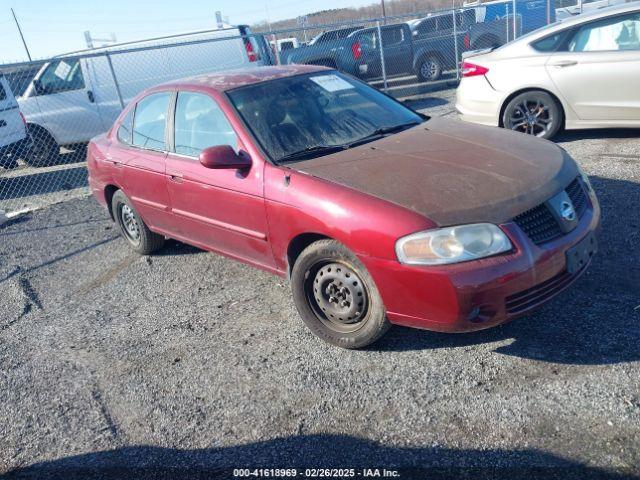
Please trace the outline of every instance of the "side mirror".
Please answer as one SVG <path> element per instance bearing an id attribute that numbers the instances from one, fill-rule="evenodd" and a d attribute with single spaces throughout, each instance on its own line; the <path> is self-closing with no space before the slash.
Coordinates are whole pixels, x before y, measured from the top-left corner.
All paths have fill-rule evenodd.
<path id="1" fill-rule="evenodd" d="M 220 145 L 209 147 L 201 151 L 199 158 L 200 163 L 206 168 L 217 169 L 245 169 L 250 167 L 252 163 L 251 159 L 248 155 L 240 153 L 236 153 L 234 149 L 228 145 Z"/>

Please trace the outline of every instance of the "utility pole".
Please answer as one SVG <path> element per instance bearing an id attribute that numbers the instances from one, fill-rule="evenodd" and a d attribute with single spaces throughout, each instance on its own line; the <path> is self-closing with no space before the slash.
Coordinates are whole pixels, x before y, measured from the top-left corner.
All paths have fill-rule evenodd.
<path id="1" fill-rule="evenodd" d="M 385 4 L 385 0 L 381 0 L 382 15 L 383 19 L 383 23 L 386 24 L 386 19 Z"/>
<path id="2" fill-rule="evenodd" d="M 32 59 L 25 40 L 21 29 L 19 23 L 17 19 L 14 11 L 12 7 L 11 10 L 15 22 L 19 33 L 23 44 L 27 54 L 29 61 L 32 61 Z"/>

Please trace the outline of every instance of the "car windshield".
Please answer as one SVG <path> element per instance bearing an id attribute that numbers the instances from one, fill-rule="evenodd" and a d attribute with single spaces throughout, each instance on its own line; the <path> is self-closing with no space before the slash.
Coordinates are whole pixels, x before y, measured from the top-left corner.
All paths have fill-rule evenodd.
<path id="1" fill-rule="evenodd" d="M 262 147 L 274 162 L 281 163 L 324 155 L 339 150 L 362 144 L 402 130 L 422 122 L 425 118 L 369 86 L 333 71 L 320 71 L 314 73 L 279 79 L 239 88 L 228 92 L 229 98 Z"/>

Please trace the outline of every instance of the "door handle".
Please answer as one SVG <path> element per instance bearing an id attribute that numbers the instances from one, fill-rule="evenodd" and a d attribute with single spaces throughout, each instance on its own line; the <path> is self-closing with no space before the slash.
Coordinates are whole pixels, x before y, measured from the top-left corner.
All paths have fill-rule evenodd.
<path id="1" fill-rule="evenodd" d="M 90 90 L 88 90 L 87 93 L 88 98 L 91 103 L 93 103 L 95 102 L 95 98 L 94 93 Z"/>
<path id="2" fill-rule="evenodd" d="M 170 172 L 169 175 L 170 180 L 176 183 L 182 183 L 183 181 L 183 174 L 176 172 Z"/>
<path id="3" fill-rule="evenodd" d="M 562 60 L 550 64 L 553 66 L 560 67 L 564 67 L 573 66 L 577 64 L 578 62 L 574 60 Z"/>

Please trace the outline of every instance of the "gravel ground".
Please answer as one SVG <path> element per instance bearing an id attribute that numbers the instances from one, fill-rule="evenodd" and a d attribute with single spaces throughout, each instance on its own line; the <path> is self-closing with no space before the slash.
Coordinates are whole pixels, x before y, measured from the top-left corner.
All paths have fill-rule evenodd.
<path id="1" fill-rule="evenodd" d="M 0 228 L 0 474 L 18 478 L 214 478 L 222 467 L 430 467 L 429 474 L 450 474 L 456 478 L 529 478 L 628 478 L 640 475 L 640 189 L 640 144 L 637 131 L 591 131 L 563 134 L 558 140 L 590 174 L 603 208 L 601 250 L 590 270 L 569 290 L 536 313 L 492 330 L 470 334 L 447 335 L 394 327 L 383 340 L 365 351 L 346 351 L 323 344 L 305 329 L 292 304 L 288 285 L 281 279 L 219 256 L 172 241 L 154 257 L 139 257 L 128 250 L 105 213 L 92 198 L 76 199 L 41 210 Z M 434 97 L 417 106 L 439 114 L 451 113 L 447 97 Z M 424 478 L 425 472 L 405 472 L 404 478 Z"/>

